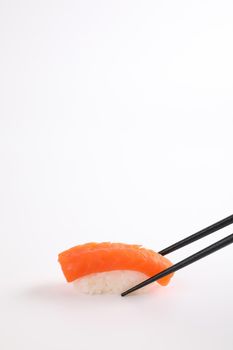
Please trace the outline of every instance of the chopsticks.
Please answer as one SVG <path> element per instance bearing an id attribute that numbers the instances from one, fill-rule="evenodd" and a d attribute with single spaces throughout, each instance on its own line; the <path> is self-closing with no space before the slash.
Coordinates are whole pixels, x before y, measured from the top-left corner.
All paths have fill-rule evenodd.
<path id="1" fill-rule="evenodd" d="M 126 296 L 126 295 L 146 286 L 147 285 L 158 280 L 159 279 L 179 270 L 195 262 L 196 261 L 201 259 L 225 247 L 233 242 L 233 234 L 232 234 L 222 239 L 211 245 L 181 261 L 164 270 L 133 287 L 122 293 L 121 296 Z M 166 248 L 159 252 L 159 254 L 164 255 L 179 249 L 216 231 L 233 223 L 233 215 L 232 215 L 220 221 L 219 221 L 212 225 L 207 227 L 204 229 Z"/>
<path id="2" fill-rule="evenodd" d="M 174 244 L 160 251 L 159 254 L 164 256 L 164 255 L 168 254 L 200 239 L 227 226 L 233 223 L 233 215 L 231 215 L 227 217 L 193 234 L 182 240 L 181 240 Z"/>

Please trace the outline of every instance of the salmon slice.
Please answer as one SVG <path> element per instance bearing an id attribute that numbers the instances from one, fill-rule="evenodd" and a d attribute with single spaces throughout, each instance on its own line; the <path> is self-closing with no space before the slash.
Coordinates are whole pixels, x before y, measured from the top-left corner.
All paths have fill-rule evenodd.
<path id="1" fill-rule="evenodd" d="M 173 264 L 166 258 L 152 250 L 146 249 L 139 245 L 133 245 L 121 243 L 112 243 L 108 242 L 98 243 L 91 242 L 73 247 L 59 254 L 58 259 L 67 282 L 71 282 L 77 279 L 91 274 L 116 270 L 132 270 L 141 272 L 150 277 L 164 270 Z M 173 274 L 171 274 L 157 281 L 162 285 L 167 285 L 169 282 Z"/>

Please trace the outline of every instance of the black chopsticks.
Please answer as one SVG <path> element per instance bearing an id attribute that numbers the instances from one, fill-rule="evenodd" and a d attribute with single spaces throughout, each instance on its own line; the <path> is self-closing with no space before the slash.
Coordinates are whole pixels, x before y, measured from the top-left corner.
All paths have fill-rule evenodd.
<path id="1" fill-rule="evenodd" d="M 124 296 L 137 290 L 157 280 L 183 268 L 184 267 L 189 265 L 200 259 L 204 258 L 206 256 L 211 254 L 220 249 L 221 249 L 230 244 L 233 243 L 233 234 L 230 235 L 207 247 L 200 251 L 177 263 L 173 265 L 167 269 L 151 277 L 137 285 L 122 293 L 121 296 Z M 159 252 L 160 255 L 165 255 L 187 245 L 208 235 L 216 231 L 233 223 L 233 215 L 228 217 L 210 226 L 209 226 L 202 230 L 170 246 Z"/>
<path id="2" fill-rule="evenodd" d="M 159 254 L 164 255 L 168 254 L 187 245 L 204 237 L 225 227 L 233 223 L 233 215 L 231 215 L 203 229 L 172 245 L 160 251 Z"/>

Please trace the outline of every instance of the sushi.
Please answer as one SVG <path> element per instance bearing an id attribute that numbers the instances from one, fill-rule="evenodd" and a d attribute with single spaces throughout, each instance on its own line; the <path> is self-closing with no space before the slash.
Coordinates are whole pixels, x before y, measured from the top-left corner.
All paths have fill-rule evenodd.
<path id="1" fill-rule="evenodd" d="M 58 259 L 67 282 L 73 282 L 77 290 L 83 293 L 93 294 L 110 293 L 120 293 L 125 290 L 162 271 L 173 265 L 168 259 L 157 253 L 152 250 L 147 249 L 139 245 L 134 245 L 122 243 L 112 243 L 108 242 L 98 243 L 91 242 L 73 247 L 59 254 Z M 157 281 L 162 287 L 168 284 L 173 274 L 167 276 Z"/>

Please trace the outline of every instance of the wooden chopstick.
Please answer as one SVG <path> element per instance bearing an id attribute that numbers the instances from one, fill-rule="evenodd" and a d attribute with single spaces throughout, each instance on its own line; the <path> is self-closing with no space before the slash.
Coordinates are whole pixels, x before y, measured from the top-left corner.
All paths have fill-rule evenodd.
<path id="1" fill-rule="evenodd" d="M 157 280 L 181 269 L 217 251 L 232 243 L 233 243 L 233 233 L 215 243 L 192 255 L 179 262 L 159 273 L 153 276 L 133 287 L 122 293 L 121 296 L 126 296 L 126 295 L 146 286 L 147 285 Z M 172 251 L 173 251 L 196 240 L 201 238 L 226 226 L 230 224 L 233 217 L 233 214 L 227 218 L 220 221 L 213 225 L 208 227 L 205 229 L 200 231 L 195 234 L 190 236 L 186 239 L 179 242 L 165 249 L 170 249 L 172 246 Z M 183 244 L 184 240 L 187 243 Z M 209 229 L 213 231 L 209 232 Z M 214 231 L 213 228 L 213 227 L 215 227 Z M 199 237 L 200 238 L 194 238 Z M 188 240 L 191 239 L 191 241 Z"/>

